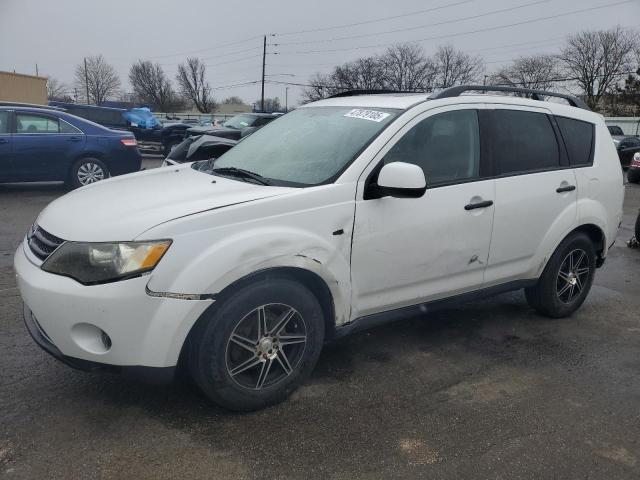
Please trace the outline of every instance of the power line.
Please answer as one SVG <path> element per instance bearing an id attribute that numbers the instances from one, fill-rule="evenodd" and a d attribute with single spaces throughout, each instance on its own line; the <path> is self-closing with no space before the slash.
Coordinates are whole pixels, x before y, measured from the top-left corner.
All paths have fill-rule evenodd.
<path id="1" fill-rule="evenodd" d="M 495 10 L 479 14 L 427 24 L 412 27 L 381 31 L 371 33 L 338 37 L 325 39 L 294 42 L 278 43 L 272 44 L 275 46 L 300 45 L 331 42 L 351 39 L 355 39 L 394 33 L 404 32 L 437 26 L 461 22 L 468 20 L 476 19 L 502 13 L 516 10 L 543 3 L 547 3 L 552 0 L 538 0 L 533 2 Z"/>
<path id="2" fill-rule="evenodd" d="M 254 36 L 240 40 L 228 43 L 191 51 L 182 52 L 170 54 L 151 56 L 146 57 L 152 59 L 157 58 L 169 58 L 171 57 L 188 55 L 227 47 L 236 45 L 248 42 L 262 37 L 261 35 L 257 36 Z"/>
<path id="3" fill-rule="evenodd" d="M 382 17 L 366 21 L 317 28 L 311 29 L 278 33 L 272 34 L 275 36 L 285 36 L 324 31 L 357 26 L 385 21 L 431 12 L 473 2 L 476 0 L 464 0 L 426 9 L 419 10 L 402 14 L 392 16 Z"/>
<path id="4" fill-rule="evenodd" d="M 575 10 L 568 12 L 531 19 L 492 27 L 485 28 L 435 36 L 419 39 L 412 40 L 409 42 L 422 42 L 441 39 L 468 35 L 496 30 L 558 18 L 585 12 L 592 11 L 638 1 L 636 0 L 622 0 L 593 7 Z M 302 54 L 319 53 L 338 52 L 362 49 L 383 47 L 395 45 L 398 42 L 387 42 L 385 43 L 359 46 L 333 49 L 308 50 L 304 51 L 278 52 L 282 54 Z"/>
<path id="5" fill-rule="evenodd" d="M 252 47 L 241 50 L 237 50 L 234 52 L 225 53 L 218 55 L 214 55 L 210 57 L 207 57 L 200 59 L 204 62 L 218 58 L 228 57 L 232 55 L 237 55 L 243 53 L 256 51 L 262 48 L 260 47 Z M 171 63 L 162 63 L 161 66 L 177 65 L 183 62 L 173 62 Z"/>
<path id="6" fill-rule="evenodd" d="M 213 68 L 222 65 L 239 62 L 259 57 L 263 56 L 259 54 L 258 55 L 254 55 L 236 59 L 230 60 L 224 62 L 220 62 L 215 64 L 205 64 L 205 66 Z M 161 64 L 161 66 L 167 66 L 178 65 L 183 62 L 177 62 L 175 63 L 165 64 Z"/>

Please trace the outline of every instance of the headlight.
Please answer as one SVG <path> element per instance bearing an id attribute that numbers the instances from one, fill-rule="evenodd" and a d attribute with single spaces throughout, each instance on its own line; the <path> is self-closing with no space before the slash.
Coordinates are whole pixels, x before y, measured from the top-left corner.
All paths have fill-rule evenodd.
<path id="1" fill-rule="evenodd" d="M 43 264 L 41 268 L 47 272 L 70 277 L 85 285 L 91 285 L 110 282 L 138 276 L 155 268 L 171 244 L 171 240 L 160 240 L 158 241 L 110 243 L 67 242 L 60 246 Z"/>

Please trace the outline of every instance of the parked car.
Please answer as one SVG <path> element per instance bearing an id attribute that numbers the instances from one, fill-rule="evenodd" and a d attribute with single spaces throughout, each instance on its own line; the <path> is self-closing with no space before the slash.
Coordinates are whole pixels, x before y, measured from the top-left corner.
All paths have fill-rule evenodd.
<path id="1" fill-rule="evenodd" d="M 632 183 L 640 183 L 640 152 L 636 152 L 633 157 L 632 161 L 627 172 L 627 180 Z"/>
<path id="2" fill-rule="evenodd" d="M 640 152 L 640 138 L 635 136 L 612 136 L 622 167 L 627 168 L 630 166 L 635 153 Z"/>
<path id="3" fill-rule="evenodd" d="M 173 148 L 163 162 L 162 166 L 173 165 L 188 162 L 217 158 L 237 144 L 238 140 L 235 140 L 208 135 L 186 137 L 182 142 Z"/>
<path id="4" fill-rule="evenodd" d="M 119 180 L 95 185 L 55 200 L 40 215 L 15 254 L 14 266 L 25 307 L 25 324 L 36 342 L 49 353 L 76 368 L 91 370 L 102 368 L 131 375 L 148 375 L 158 381 L 171 379 L 180 360 L 207 397 L 232 410 L 252 410 L 282 401 L 311 373 L 325 341 L 403 316 L 420 315 L 447 304 L 523 288 L 530 306 L 549 317 L 568 317 L 583 303 L 614 239 L 621 221 L 624 190 L 617 154 L 601 116 L 590 111 L 580 99 L 566 95 L 515 88 L 473 86 L 448 88 L 436 94 L 340 95 L 303 106 L 263 127 L 217 159 L 141 172 Z M 564 98 L 570 105 L 501 95 L 465 94 L 471 91 L 504 92 Z"/>
<path id="5" fill-rule="evenodd" d="M 624 136 L 624 133 L 620 126 L 608 125 L 607 128 L 612 136 Z"/>
<path id="6" fill-rule="evenodd" d="M 138 142 L 140 147 L 144 149 L 161 149 L 165 155 L 169 153 L 172 147 L 181 142 L 188 128 L 193 127 L 193 123 L 186 123 L 182 121 L 166 122 L 162 123 L 155 118 L 148 108 L 125 109 L 92 105 L 77 104 L 68 102 L 50 101 L 50 105 L 62 109 L 66 112 L 102 125 L 108 128 L 126 130 L 132 132 Z M 137 119 L 146 113 L 145 122 Z"/>
<path id="7" fill-rule="evenodd" d="M 141 158 L 134 135 L 129 132 L 109 129 L 102 126 L 57 109 L 9 105 L 0 106 L 0 182 L 64 181 L 74 187 L 87 185 L 109 177 L 139 171 L 141 166 Z"/>
<path id="8" fill-rule="evenodd" d="M 205 134 L 229 139 L 238 140 L 242 137 L 243 132 L 252 132 L 266 125 L 282 114 L 254 113 L 242 113 L 231 118 L 224 122 L 222 126 L 203 126 L 187 128 L 185 136 L 193 136 Z"/>

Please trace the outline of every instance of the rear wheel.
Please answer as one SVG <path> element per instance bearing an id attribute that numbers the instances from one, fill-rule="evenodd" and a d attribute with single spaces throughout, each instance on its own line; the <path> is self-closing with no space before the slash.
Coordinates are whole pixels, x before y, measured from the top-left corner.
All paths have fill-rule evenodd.
<path id="1" fill-rule="evenodd" d="M 529 304 L 541 314 L 556 318 L 566 317 L 572 314 L 584 302 L 593 282 L 596 265 L 596 258 L 594 246 L 590 238 L 585 233 L 574 233 L 565 239 L 556 250 L 549 261 L 536 285 L 525 289 L 525 295 Z"/>
<path id="2" fill-rule="evenodd" d="M 313 369 L 321 351 L 324 338 L 324 321 L 321 307 L 317 299 L 306 287 L 295 281 L 283 278 L 273 278 L 258 281 L 243 287 L 226 300 L 208 317 L 204 317 L 191 338 L 190 370 L 192 376 L 207 397 L 225 408 L 238 411 L 251 411 L 283 401 L 303 382 Z"/>
<path id="3" fill-rule="evenodd" d="M 84 158 L 79 160 L 72 166 L 69 177 L 69 183 L 74 188 L 78 188 L 87 185 L 109 178 L 110 174 L 106 165 L 100 160 L 96 158 Z"/>

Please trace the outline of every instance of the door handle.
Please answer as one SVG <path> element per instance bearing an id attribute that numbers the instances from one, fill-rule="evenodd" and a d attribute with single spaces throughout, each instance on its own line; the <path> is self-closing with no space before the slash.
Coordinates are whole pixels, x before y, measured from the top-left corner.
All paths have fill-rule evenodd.
<path id="1" fill-rule="evenodd" d="M 573 185 L 568 185 L 566 186 L 558 187 L 556 190 L 557 193 L 563 193 L 573 191 L 577 188 Z"/>
<path id="2" fill-rule="evenodd" d="M 485 208 L 493 205 L 493 201 L 489 200 L 485 200 L 487 201 L 483 201 L 475 203 L 465 205 L 464 209 L 468 211 L 471 210 L 481 208 Z"/>
<path id="3" fill-rule="evenodd" d="M 8 140 L 4 139 L 5 138 L 0 138 L 0 144 L 3 144 L 8 143 Z"/>
<path id="4" fill-rule="evenodd" d="M 72 142 L 79 142 L 81 139 L 77 137 L 71 137 L 67 139 L 67 141 Z"/>

